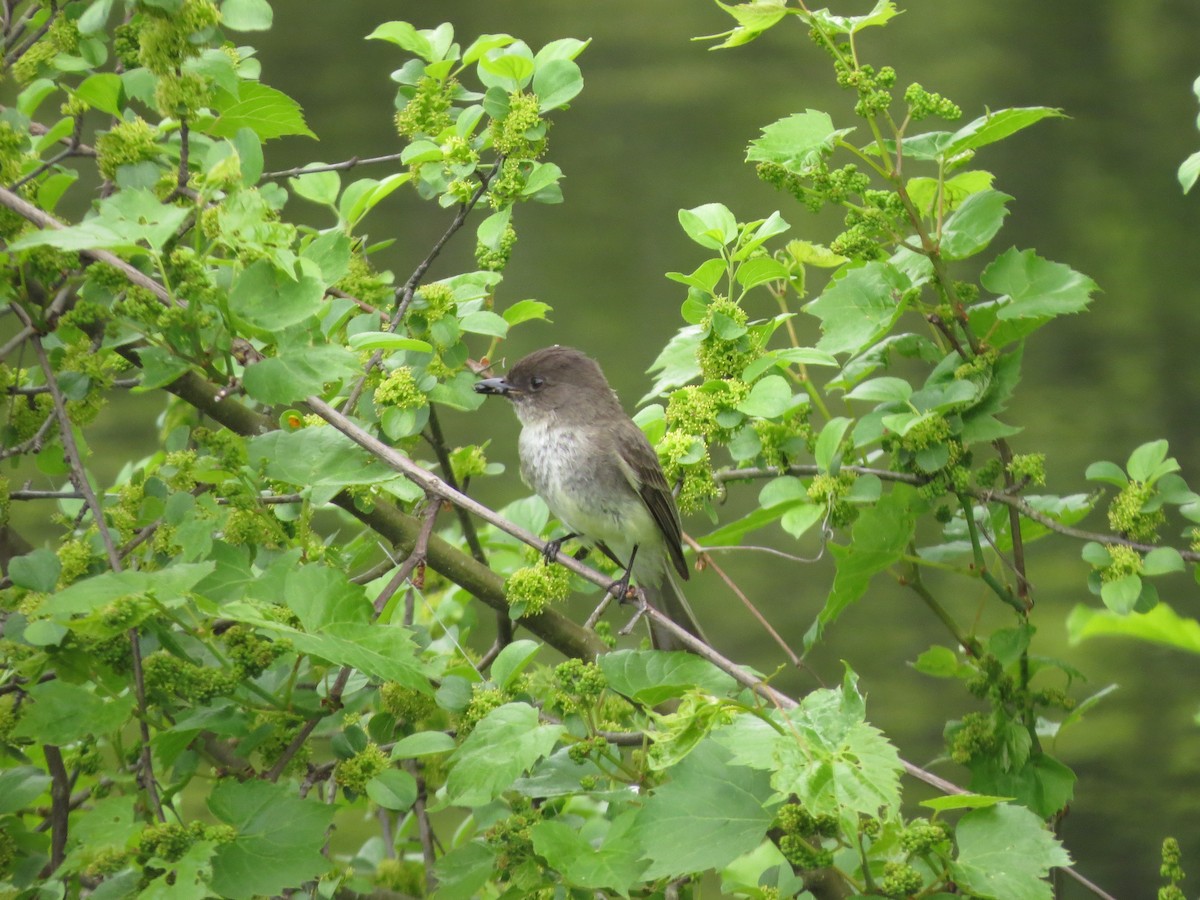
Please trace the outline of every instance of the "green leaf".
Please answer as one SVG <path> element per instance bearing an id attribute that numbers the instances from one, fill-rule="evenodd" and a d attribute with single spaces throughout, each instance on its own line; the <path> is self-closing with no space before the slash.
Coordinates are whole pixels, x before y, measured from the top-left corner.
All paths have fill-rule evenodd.
<path id="1" fill-rule="evenodd" d="M 854 421 L 845 417 L 835 417 L 827 422 L 822 428 L 814 449 L 814 458 L 821 472 L 828 472 L 832 469 L 837 454 L 846 433 Z"/>
<path id="2" fill-rule="evenodd" d="M 304 321 L 321 311 L 324 300 L 324 286 L 316 276 L 306 274 L 297 279 L 279 270 L 269 260 L 259 259 L 250 265 L 235 281 L 228 298 L 230 311 L 252 326 L 273 334 Z"/>
<path id="3" fill-rule="evenodd" d="M 115 698 L 106 698 L 82 686 L 56 680 L 30 686 L 27 693 L 31 701 L 23 705 L 21 717 L 11 732 L 14 737 L 31 739 L 41 743 L 60 745 L 84 739 L 89 735 L 101 735 L 120 730 L 130 719 L 137 701 L 131 693 Z"/>
<path id="4" fill-rule="evenodd" d="M 875 261 L 850 269 L 831 283 L 821 295 L 806 306 L 805 310 L 821 319 L 822 337 L 816 348 L 829 353 L 858 353 L 875 342 L 889 330 L 905 309 L 900 297 L 910 285 L 906 276 L 888 262 Z"/>
<path id="5" fill-rule="evenodd" d="M 631 832 L 637 815 L 631 810 L 616 817 L 608 827 L 603 839 L 597 847 L 573 825 L 569 825 L 558 819 L 543 820 L 532 826 L 530 834 L 535 852 L 540 856 L 571 885 L 593 891 L 609 889 L 626 896 L 648 864 L 641 860 L 642 850 Z"/>
<path id="6" fill-rule="evenodd" d="M 51 777 L 34 766 L 17 766 L 0 771 L 0 815 L 16 812 L 35 801 L 44 791 L 48 791 L 51 784 Z"/>
<path id="7" fill-rule="evenodd" d="M 1019 251 L 1014 248 L 1005 252 L 990 264 L 979 277 L 984 288 L 1001 297 L 1002 304 L 997 317 L 1002 320 L 1029 318 L 1047 318 L 1081 311 L 1089 304 L 1091 295 L 1098 288 L 1092 280 L 1064 265 L 1048 261 L 1039 257 L 1031 250 Z"/>
<path id="8" fill-rule="evenodd" d="M 61 572 L 61 564 L 56 554 L 46 548 L 39 548 L 25 555 L 11 559 L 8 564 L 8 575 L 14 585 L 34 591 L 49 593 L 54 590 Z"/>
<path id="9" fill-rule="evenodd" d="M 483 34 L 476 38 L 463 53 L 461 63 L 465 66 L 471 65 L 479 60 L 487 51 L 504 47 L 513 43 L 515 39 L 507 34 L 500 33 L 498 34 Z"/>
<path id="10" fill-rule="evenodd" d="M 120 76 L 112 73 L 99 73 L 88 76 L 75 90 L 75 95 L 93 108 L 119 118 L 123 115 L 120 100 L 123 85 Z"/>
<path id="11" fill-rule="evenodd" d="M 511 685 L 512 680 L 528 667 L 540 650 L 542 645 L 534 641 L 524 639 L 515 641 L 505 646 L 495 658 L 490 671 L 490 678 L 500 689 L 508 689 Z"/>
<path id="12" fill-rule="evenodd" d="M 1177 176 L 1183 191 L 1186 195 L 1196 183 L 1197 179 L 1200 178 L 1200 150 L 1191 154 L 1179 167 Z"/>
<path id="13" fill-rule="evenodd" d="M 271 28 L 273 20 L 273 13 L 268 0 L 223 0 L 221 7 L 221 25 L 235 31 L 265 31 Z"/>
<path id="14" fill-rule="evenodd" d="M 181 605 L 197 584 L 214 570 L 215 564 L 211 562 L 197 563 L 178 563 L 156 571 L 107 571 L 78 581 L 47 599 L 43 608 L 62 624 L 69 624 L 75 616 L 85 616 L 123 597 L 141 594 L 151 595 L 157 603 L 168 609 Z"/>
<path id="15" fill-rule="evenodd" d="M 1143 582 L 1138 574 L 1127 574 L 1111 581 L 1104 582 L 1101 588 L 1101 598 L 1107 608 L 1118 614 L 1128 614 L 1132 612 L 1142 592 Z"/>
<path id="16" fill-rule="evenodd" d="M 992 112 L 971 122 L 954 133 L 941 153 L 943 159 L 949 160 L 968 150 L 973 150 L 1001 140 L 1048 117 L 1061 118 L 1067 117 L 1060 110 L 1046 107 L 1030 107 L 1026 108 L 1013 108 Z"/>
<path id="17" fill-rule="evenodd" d="M 1038 816 L 1024 807 L 1002 804 L 972 811 L 962 817 L 955 829 L 958 857 L 951 862 L 951 872 L 955 882 L 977 896 L 999 900 L 1049 900 L 1053 895 L 1052 887 L 1045 879 L 1053 867 L 1070 865 L 1072 859 Z"/>
<path id="18" fill-rule="evenodd" d="M 465 314 L 460 320 L 460 326 L 465 332 L 497 337 L 503 337 L 507 334 L 509 323 L 501 316 L 489 310 L 479 310 Z"/>
<path id="19" fill-rule="evenodd" d="M 739 266 L 736 273 L 736 281 L 746 290 L 767 282 L 786 279 L 788 275 L 788 270 L 784 265 L 774 258 L 769 256 L 760 256 L 751 259 Z"/>
<path id="20" fill-rule="evenodd" d="M 1175 572 L 1184 571 L 1186 567 L 1183 559 L 1178 550 L 1172 547 L 1165 546 L 1156 548 L 1147 553 L 1143 560 L 1142 574 L 1146 576 L 1155 576 Z"/>
<path id="21" fill-rule="evenodd" d="M 481 895 L 481 890 L 492 876 L 496 868 L 496 852 L 481 842 L 467 842 L 453 848 L 436 862 L 435 871 L 438 881 L 437 900 L 473 900 Z"/>
<path id="22" fill-rule="evenodd" d="M 793 406 L 793 393 L 786 379 L 779 375 L 772 374 L 766 376 L 755 382 L 746 398 L 735 406 L 737 410 L 749 416 L 765 418 L 773 418 L 781 415 Z"/>
<path id="23" fill-rule="evenodd" d="M 1121 488 L 1125 487 L 1128 483 L 1128 479 L 1124 471 L 1114 463 L 1107 461 L 1098 461 L 1089 465 L 1085 471 L 1085 479 L 1101 481 L 1113 484 Z"/>
<path id="24" fill-rule="evenodd" d="M 829 544 L 837 566 L 831 592 L 816 621 L 805 636 L 805 647 L 811 647 L 826 625 L 836 620 L 845 609 L 863 596 L 872 578 L 898 561 L 904 553 L 915 529 L 915 513 L 913 507 L 916 497 L 914 488 L 896 484 L 889 493 L 883 495 L 875 506 L 863 509 L 853 526 L 848 546 Z"/>
<path id="25" fill-rule="evenodd" d="M 966 793 L 933 798 L 919 802 L 921 806 L 940 812 L 961 809 L 975 809 L 991 807 L 1008 801 L 1012 798 Z"/>
<path id="26" fill-rule="evenodd" d="M 349 337 L 348 342 L 349 347 L 354 350 L 385 350 L 394 352 L 409 351 L 424 353 L 433 353 L 432 345 L 425 341 L 401 336 L 390 332 L 368 331 L 357 333 Z"/>
<path id="27" fill-rule="evenodd" d="M 762 136 L 749 144 L 746 160 L 752 162 L 770 162 L 781 166 L 794 173 L 805 174 L 831 153 L 838 140 L 850 133 L 853 129 L 835 129 L 828 113 L 810 109 L 803 113 L 793 114 L 762 129 Z"/>
<path id="28" fill-rule="evenodd" d="M 750 382 L 754 381 L 764 372 L 773 367 L 785 367 L 793 364 L 802 365 L 839 366 L 838 361 L 831 354 L 811 348 L 794 347 L 767 351 L 747 367 L 742 374 L 743 380 Z"/>
<path id="29" fill-rule="evenodd" d="M 407 736 L 396 742 L 391 753 L 392 759 L 411 758 L 442 753 L 452 751 L 456 745 L 453 738 L 444 732 L 436 731 L 420 732 Z"/>
<path id="30" fill-rule="evenodd" d="M 713 740 L 702 740 L 680 763 L 670 769 L 671 780 L 658 788 L 645 802 L 637 818 L 636 837 L 651 865 L 643 877 L 653 879 L 719 869 L 760 844 L 774 817 L 765 807 L 772 794 L 767 774 L 735 764 L 729 751 Z"/>
<path id="31" fill-rule="evenodd" d="M 256 81 L 242 81 L 237 96 L 219 91 L 213 105 L 218 117 L 208 129 L 209 133 L 220 137 L 233 138 L 241 127 L 249 128 L 263 140 L 267 140 L 288 135 L 302 135 L 316 139 L 316 135 L 306 126 L 300 104 L 282 92 Z"/>
<path id="32" fill-rule="evenodd" d="M 252 900 L 254 896 L 280 894 L 288 887 L 296 887 L 326 871 L 330 864 L 320 851 L 326 840 L 326 831 L 333 818 L 337 808 L 317 801 L 297 799 L 293 788 L 254 779 L 242 782 L 228 777 L 214 787 L 208 800 L 208 808 L 218 820 L 232 826 L 236 831 L 235 840 L 219 845 L 213 858 L 212 891 L 232 900 Z"/>
<path id="33" fill-rule="evenodd" d="M 525 703 L 508 703 L 489 712 L 475 727 L 451 758 L 446 787 L 449 802 L 456 805 L 477 806 L 490 802 L 510 787 L 512 782 L 550 752 L 564 730 L 562 726 L 539 724 L 537 710 Z"/>
<path id="34" fill-rule="evenodd" d="M 504 310 L 502 314 L 505 321 L 510 327 L 532 320 L 548 320 L 546 314 L 553 309 L 549 304 L 537 300 L 527 299 L 513 304 Z"/>
<path id="35" fill-rule="evenodd" d="M 691 209 L 680 210 L 678 214 L 679 221 L 684 231 L 693 241 L 709 249 L 721 249 L 736 240 L 738 231 L 736 218 L 727 207 L 719 203 L 711 203 Z"/>
<path id="36" fill-rule="evenodd" d="M 65 250 L 110 249 L 133 253 L 142 250 L 142 242 L 158 251 L 173 237 L 188 215 L 187 209 L 162 203 L 149 190 L 125 189 L 98 203 L 98 214 L 74 226 L 31 232 L 11 242 L 7 249 L 18 250 L 36 246 L 50 246 Z"/>
<path id="37" fill-rule="evenodd" d="M 888 403 L 906 404 L 913 392 L 911 384 L 900 378 L 888 376 L 865 380 L 847 394 L 845 399 L 867 400 Z"/>
<path id="38" fill-rule="evenodd" d="M 326 384 L 354 378 L 363 372 L 358 357 L 339 345 L 317 345 L 291 349 L 275 357 L 268 358 L 247 367 L 242 380 L 247 393 L 254 399 L 266 403 L 287 403 L 299 401 L 309 396 L 323 394 Z"/>
<path id="39" fill-rule="evenodd" d="M 366 784 L 366 794 L 375 803 L 385 809 L 404 812 L 411 808 L 418 795 L 417 783 L 410 773 L 401 769 L 389 768 L 377 774 Z"/>
<path id="40" fill-rule="evenodd" d="M 314 491 L 314 498 L 319 494 L 328 499 L 344 487 L 392 481 L 401 477 L 394 470 L 375 459 L 345 436 L 331 427 L 307 427 L 293 432 L 275 431 L 250 439 L 247 448 L 251 467 L 263 466 L 266 476 Z"/>
<path id="41" fill-rule="evenodd" d="M 819 23 L 828 30 L 843 34 L 854 34 L 866 27 L 885 25 L 889 20 L 898 15 L 899 11 L 892 0 L 877 0 L 875 6 L 869 13 L 859 16 L 837 16 L 830 14 L 828 10 L 816 10 L 811 14 L 814 21 Z"/>
<path id="42" fill-rule="evenodd" d="M 1009 195 L 993 190 L 986 190 L 970 195 L 950 216 L 943 227 L 940 248 L 943 256 L 949 260 L 964 259 L 984 250 L 999 231 L 1008 212 L 1006 204 L 1012 199 Z"/>
<path id="43" fill-rule="evenodd" d="M 419 31 L 409 23 L 401 21 L 391 21 L 378 26 L 367 36 L 366 40 L 384 40 L 428 61 L 436 61 L 433 46 L 426 31 Z M 491 45 L 495 47 L 504 46 L 504 41 Z"/>
<path id="44" fill-rule="evenodd" d="M 335 203 L 340 192 L 341 184 L 340 176 L 337 171 L 320 171 L 309 174 L 304 174 L 288 179 L 292 189 L 297 195 L 319 204 L 331 205 Z M 312 168 L 321 168 L 324 164 L 315 162 L 308 165 Z"/>
<path id="45" fill-rule="evenodd" d="M 1148 612 L 1122 615 L 1109 610 L 1102 610 L 1077 604 L 1067 619 L 1069 641 L 1073 645 L 1088 639 L 1101 636 L 1113 636 L 1126 637 L 1163 645 L 1200 655 L 1200 620 L 1180 616 L 1167 604 L 1161 602 Z"/>
<path id="46" fill-rule="evenodd" d="M 543 113 L 566 106 L 583 88 L 583 79 L 579 66 L 570 59 L 555 58 L 538 65 L 533 75 L 532 89 L 539 102 L 539 111 Z"/>
<path id="47" fill-rule="evenodd" d="M 1160 476 L 1179 470 L 1179 465 L 1174 458 L 1167 459 L 1168 444 L 1166 440 L 1162 439 L 1142 444 L 1131 453 L 1126 466 L 1130 479 L 1147 484 L 1153 484 Z"/>
<path id="48" fill-rule="evenodd" d="M 598 661 L 611 689 L 640 703 L 653 706 L 697 688 L 718 696 L 727 696 L 735 690 L 737 682 L 710 663 L 690 653 L 674 652 L 623 650 L 602 655 Z"/>

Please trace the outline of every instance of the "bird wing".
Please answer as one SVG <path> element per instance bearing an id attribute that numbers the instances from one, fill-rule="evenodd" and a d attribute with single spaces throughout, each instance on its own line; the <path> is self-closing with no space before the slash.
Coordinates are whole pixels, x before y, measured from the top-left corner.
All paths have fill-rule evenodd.
<path id="1" fill-rule="evenodd" d="M 662 533 L 672 562 L 676 570 L 685 581 L 689 578 L 689 571 L 682 549 L 682 531 L 678 510 L 655 451 L 639 428 L 631 422 L 629 430 L 621 429 L 618 437 L 620 457 L 626 476 L 645 504 Z"/>

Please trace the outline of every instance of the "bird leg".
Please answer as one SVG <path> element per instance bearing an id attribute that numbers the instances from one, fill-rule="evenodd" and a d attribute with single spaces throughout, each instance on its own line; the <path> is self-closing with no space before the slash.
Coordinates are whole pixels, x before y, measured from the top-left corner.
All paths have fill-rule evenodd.
<path id="1" fill-rule="evenodd" d="M 633 548 L 629 562 L 622 577 L 611 584 L 608 591 L 613 594 L 620 602 L 625 602 L 629 595 L 630 583 L 634 561 L 639 547 L 636 544 Z"/>
<path id="2" fill-rule="evenodd" d="M 555 562 L 561 550 L 562 545 L 567 541 L 579 536 L 575 533 L 570 533 L 561 537 L 546 542 L 545 546 L 542 552 L 543 559 L 548 564 Z"/>

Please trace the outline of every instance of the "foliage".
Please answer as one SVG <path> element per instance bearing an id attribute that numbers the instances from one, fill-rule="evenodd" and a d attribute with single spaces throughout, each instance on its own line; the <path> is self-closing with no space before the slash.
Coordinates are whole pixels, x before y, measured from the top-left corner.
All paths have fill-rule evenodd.
<path id="1" fill-rule="evenodd" d="M 1101 607 L 1075 610 L 1072 635 L 1126 634 L 1198 653 L 1200 626 L 1161 603 L 1153 579 L 1196 565 L 1200 552 L 1160 541 L 1200 517 L 1200 504 L 1162 440 L 1089 468 L 1088 478 L 1114 487 L 1104 533 L 1074 528 L 1104 497 L 1043 494 L 1044 457 L 1013 452 L 1006 408 L 1019 379 L 1024 342 L 1059 316 L 1084 312 L 1097 285 L 1031 249 L 994 248 L 1012 200 L 975 161 L 989 146 L 1061 113 L 1041 107 L 989 111 L 964 124 L 953 100 L 864 60 L 856 38 L 897 15 L 891 0 L 856 18 L 763 0 L 722 7 L 735 21 L 717 47 L 740 47 L 775 25 L 800 24 L 830 59 L 853 113 L 798 112 L 766 126 L 746 150 L 760 177 L 807 210 L 838 209 L 845 227 L 828 246 L 793 236 L 781 212 L 746 221 L 719 202 L 681 211 L 678 222 L 706 258 L 669 278 L 685 287 L 680 327 L 654 366 L 653 403 L 639 415 L 687 509 L 706 509 L 717 522 L 698 547 L 734 546 L 764 528 L 829 551 L 837 571 L 806 648 L 886 575 L 911 588 L 950 636 L 914 662 L 921 673 L 962 683 L 965 708 L 946 728 L 947 756 L 965 769 L 969 791 L 904 807 L 902 774 L 948 785 L 907 762 L 869 719 L 854 673 L 797 701 L 694 641 L 695 654 L 618 648 L 607 624 L 585 630 L 554 606 L 571 589 L 610 579 L 570 558 L 553 570 L 531 553 L 554 528 L 541 501 L 522 500 L 496 514 L 462 493 L 471 480 L 501 474 L 486 445 L 446 446 L 437 410 L 477 408 L 471 385 L 512 329 L 548 314 L 542 301 L 505 302 L 501 288 L 521 202 L 559 203 L 561 170 L 547 159 L 551 126 L 584 86 L 575 38 L 534 48 L 504 33 L 457 40 L 452 26 L 384 22 L 367 37 L 395 46 L 399 154 L 369 161 L 392 174 L 354 178 L 360 160 L 267 172 L 265 144 L 283 136 L 313 137 L 296 102 L 262 82 L 254 51 L 230 36 L 272 27 L 267 0 L 96 0 L 7 5 L 5 56 L 21 93 L 0 115 L 3 292 L 12 324 L 0 375 L 9 398 L 0 452 L 58 484 L 50 493 L 0 484 L 0 511 L 18 502 L 57 504 L 58 542 L 6 555 L 0 651 L 0 891 L 6 896 L 262 896 L 302 887 L 321 896 L 391 893 L 445 897 L 658 895 L 718 878 L 726 895 L 753 897 L 965 895 L 1010 900 L 1051 897 L 1049 871 L 1071 861 L 1050 828 L 1073 799 L 1075 777 L 1051 742 L 1109 690 L 1077 702 L 1075 669 L 1038 653 L 1025 546 L 1055 534 L 1079 539 Z M 118 390 L 162 395 L 159 448 L 103 485 L 91 474 L 87 427 Z M 371 212 L 401 187 L 453 213 L 446 231 L 402 285 L 372 262 Z M 993 632 L 958 622 L 923 576 L 946 571 L 1008 619 Z M 477 269 L 427 283 L 429 263 L 472 221 Z M 331 849 L 330 831 L 371 811 L 383 827 L 356 847 Z M 757 484 L 757 507 L 741 519 L 719 522 L 713 498 Z M 1183 877 L 1175 844 L 1163 847 L 1166 891 Z M 482 609 L 495 610 L 499 640 L 480 647 Z M 297 224 L 303 202 L 320 208 L 325 228 Z M 814 347 L 800 339 L 799 320 L 820 329 Z"/>

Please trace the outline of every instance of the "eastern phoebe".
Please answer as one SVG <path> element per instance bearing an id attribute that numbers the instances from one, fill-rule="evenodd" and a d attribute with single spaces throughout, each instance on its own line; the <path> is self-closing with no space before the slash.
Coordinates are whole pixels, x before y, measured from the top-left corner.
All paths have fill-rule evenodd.
<path id="1" fill-rule="evenodd" d="M 704 639 L 692 612 L 668 571 L 671 564 L 685 581 L 690 575 L 682 552 L 680 516 L 656 453 L 639 427 L 625 413 L 597 363 L 578 350 L 557 345 L 531 353 L 512 367 L 507 376 L 484 379 L 474 385 L 475 391 L 509 398 L 522 425 L 519 442 L 522 478 L 572 533 L 549 544 L 546 556 L 552 560 L 564 540 L 577 536 L 597 546 L 626 571 L 614 587 L 623 600 L 632 575 L 649 603 L 696 636 Z M 652 641 L 658 649 L 680 649 L 678 639 L 651 624 Z"/>

